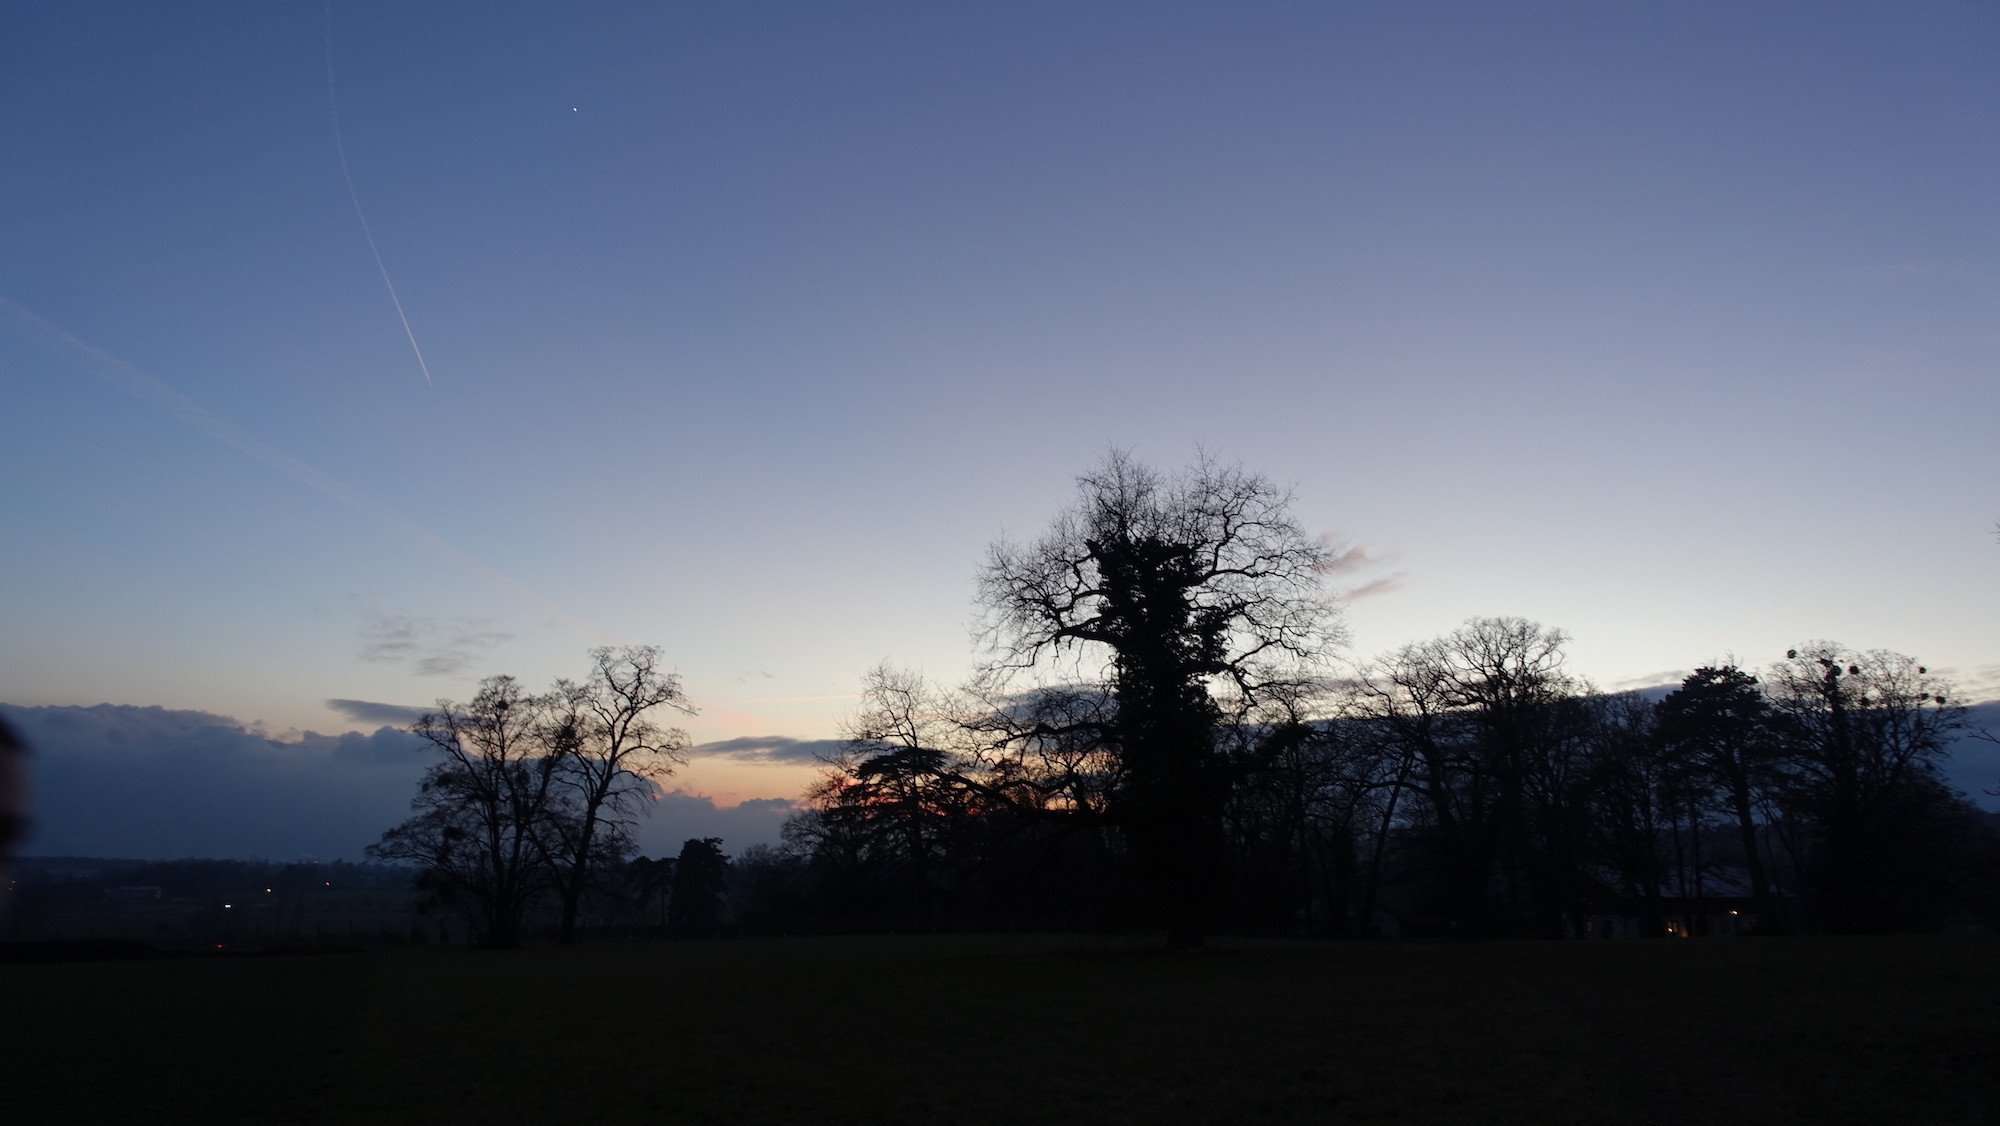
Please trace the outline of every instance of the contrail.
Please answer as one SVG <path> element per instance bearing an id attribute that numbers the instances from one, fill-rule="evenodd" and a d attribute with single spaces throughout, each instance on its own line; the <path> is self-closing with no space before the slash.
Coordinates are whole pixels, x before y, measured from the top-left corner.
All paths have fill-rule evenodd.
<path id="1" fill-rule="evenodd" d="M 113 356 L 0 295 L 0 328 L 10 327 L 51 353 L 148 402 L 170 415 L 493 583 L 528 605 L 593 638 L 624 644 L 618 636 L 569 614 L 548 599 L 337 478 L 300 461 L 273 446 L 236 428 L 201 404 L 125 361 Z"/>
<path id="2" fill-rule="evenodd" d="M 327 2 L 325 13 L 325 62 L 330 109 L 337 152 L 350 199 L 371 252 L 428 385 L 434 386 L 421 352 L 374 240 L 355 188 L 344 149 L 344 144 L 338 111 L 333 64 L 333 46 L 331 38 L 331 0 Z"/>

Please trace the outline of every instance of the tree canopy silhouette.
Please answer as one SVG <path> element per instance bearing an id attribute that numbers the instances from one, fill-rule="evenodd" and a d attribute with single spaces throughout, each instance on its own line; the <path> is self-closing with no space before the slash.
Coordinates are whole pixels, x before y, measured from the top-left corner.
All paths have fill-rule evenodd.
<path id="1" fill-rule="evenodd" d="M 662 667 L 661 651 L 654 646 L 592 649 L 592 672 L 582 684 L 559 680 L 547 699 L 549 752 L 557 757 L 562 815 L 547 819 L 547 844 L 562 902 L 559 942 L 574 942 L 580 900 L 606 862 L 628 854 L 637 810 L 657 795 L 656 783 L 682 764 L 690 739 L 683 729 L 659 726 L 650 713 L 662 708 L 692 714 L 677 675 Z"/>
<path id="2" fill-rule="evenodd" d="M 545 740 L 544 701 L 525 692 L 512 676 L 495 676 L 482 681 L 472 700 L 464 706 L 445 701 L 410 728 L 441 756 L 424 777 L 412 806 L 417 815 L 391 830 L 367 850 L 373 859 L 412 861 L 420 867 L 419 884 L 435 901 L 466 906 L 487 945 L 503 947 L 519 944 L 523 915 L 533 898 L 547 888 L 550 874 L 542 835 L 557 800 L 556 777 L 562 761 Z"/>
<path id="3" fill-rule="evenodd" d="M 1927 834 L 1943 823 L 1938 811 L 1955 801 L 1938 770 L 1953 737 L 1964 727 L 1965 708 L 1954 702 L 1948 683 L 1912 658 L 1883 650 L 1860 652 L 1820 640 L 1794 650 L 1770 670 L 1769 698 L 1787 733 L 1790 804 L 1811 834 L 1798 850 L 1811 857 L 1804 874 L 1815 890 L 1821 929 L 1852 932 L 1881 929 L 1906 913 Z"/>
<path id="4" fill-rule="evenodd" d="M 657 648 L 630 646 L 592 650 L 592 672 L 582 684 L 559 679 L 548 693 L 530 694 L 511 676 L 488 677 L 467 705 L 444 700 L 410 729 L 441 756 L 427 773 L 412 804 L 417 816 L 390 830 L 367 852 L 376 858 L 417 863 L 420 884 L 436 903 L 454 903 L 469 911 L 486 944 L 509 947 L 522 941 L 524 914 L 551 892 L 559 905 L 558 940 L 573 941 L 582 897 L 631 856 L 636 815 L 680 762 L 690 740 L 682 730 L 659 726 L 650 714 L 663 707 L 691 713 L 676 675 L 664 669 Z"/>
<path id="5" fill-rule="evenodd" d="M 730 859 L 722 850 L 722 838 L 710 837 L 686 840 L 674 864 L 669 911 L 670 924 L 683 932 L 704 933 L 714 930 L 722 918 L 728 882 Z"/>
<path id="6" fill-rule="evenodd" d="M 1660 701 L 1657 712 L 1664 739 L 1678 765 L 1696 784 L 1704 784 L 1721 796 L 1736 825 L 1746 873 L 1764 918 L 1778 918 L 1758 838 L 1757 809 L 1759 800 L 1773 791 L 1782 750 L 1775 714 L 1756 677 L 1733 666 L 1703 666 L 1684 679 L 1680 687 Z"/>
<path id="7" fill-rule="evenodd" d="M 989 655 L 981 686 L 990 698 L 1021 686 L 1032 672 L 1041 685 L 1100 685 L 1112 708 L 1091 710 L 1082 727 L 1113 755 L 1120 778 L 1105 809 L 1134 846 L 1164 897 L 1170 946 L 1198 945 L 1225 805 L 1235 778 L 1276 747 L 1270 734 L 1246 745 L 1218 738 L 1220 727 L 1266 718 L 1314 690 L 1325 659 L 1342 638 L 1337 609 L 1322 585 L 1332 552 L 1300 527 L 1290 512 L 1291 495 L 1265 478 L 1203 456 L 1179 473 L 1163 474 L 1118 450 L 1079 481 L 1079 497 L 1031 544 L 995 543 L 979 580 Z M 1030 720 L 1026 732 L 1047 734 L 1047 728 Z"/>

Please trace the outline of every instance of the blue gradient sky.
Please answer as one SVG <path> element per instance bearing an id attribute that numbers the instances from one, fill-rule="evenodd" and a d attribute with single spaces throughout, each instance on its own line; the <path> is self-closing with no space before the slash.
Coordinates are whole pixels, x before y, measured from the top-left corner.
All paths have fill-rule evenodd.
<path id="1" fill-rule="evenodd" d="M 1571 631 L 1574 666 L 1606 687 L 1658 682 L 1731 651 L 1753 666 L 1810 637 L 1897 649 L 1953 670 L 1973 699 L 1999 696 L 2000 462 L 2000 10 L 1989 4 L 691 5 L 335 4 L 331 27 L 352 179 L 436 384 L 418 370 L 346 195 L 329 112 L 320 4 L 9 5 L 0 16 L 0 376 L 9 410 L 0 457 L 0 698 L 15 704 L 157 704 L 324 732 L 373 727 L 327 709 L 328 698 L 419 705 L 501 670 L 535 681 L 582 672 L 585 647 L 618 639 L 664 645 L 702 708 L 696 738 L 831 735 L 865 668 L 886 656 L 950 679 L 968 664 L 971 577 L 987 541 L 1035 531 L 1111 443 L 1173 465 L 1201 444 L 1297 486 L 1299 515 L 1377 560 L 1347 575 L 1356 657 L 1448 630 L 1470 614 L 1521 614 Z M 791 792 L 803 767 L 697 766 L 694 788 L 727 795 Z M 51 325 L 144 374 L 123 373 L 56 336 Z"/>

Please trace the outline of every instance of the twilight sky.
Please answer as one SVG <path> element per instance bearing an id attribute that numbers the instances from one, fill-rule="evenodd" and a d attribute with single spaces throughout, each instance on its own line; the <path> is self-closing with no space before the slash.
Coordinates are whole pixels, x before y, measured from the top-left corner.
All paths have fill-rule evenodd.
<path id="1" fill-rule="evenodd" d="M 623 640 L 664 645 L 703 712 L 687 725 L 701 741 L 831 737 L 865 668 L 888 657 L 950 680 L 968 665 L 971 576 L 991 538 L 1034 533 L 1110 444 L 1172 466 L 1202 445 L 1297 487 L 1301 519 L 1376 560 L 1348 576 L 1355 657 L 1446 631 L 1471 614 L 1520 614 L 1570 631 L 1574 667 L 1607 688 L 1658 683 L 1729 653 L 1758 666 L 1809 637 L 1900 650 L 1951 670 L 1973 700 L 2000 697 L 2000 436 L 2000 10 L 1989 4 L 508 4 L 335 3 L 330 16 L 339 119 L 353 185 L 431 376 L 419 368 L 347 193 L 330 105 L 321 3 L 9 5 L 0 15 L 0 476 L 0 698 L 13 705 L 154 705 L 282 730 L 373 731 L 381 716 L 329 700 L 417 706 L 505 670 L 532 682 L 583 672 L 586 647 Z M 683 780 L 718 803 L 794 794 L 809 768 L 784 755 L 707 756 Z"/>

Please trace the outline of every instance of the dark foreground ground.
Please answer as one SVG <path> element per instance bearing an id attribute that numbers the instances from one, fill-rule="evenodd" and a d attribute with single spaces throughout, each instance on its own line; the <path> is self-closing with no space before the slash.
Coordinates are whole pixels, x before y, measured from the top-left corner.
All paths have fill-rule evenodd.
<path id="1" fill-rule="evenodd" d="M 492 954 L 434 950 L 315 956 L 0 966 L 1 1122 L 686 1123 L 1347 1123 L 1992 1123 L 2000 1120 L 2000 940 L 1956 938 L 1401 946 L 1233 944 L 1182 957 L 1079 938 L 917 938 L 749 940 L 589 946 Z"/>

